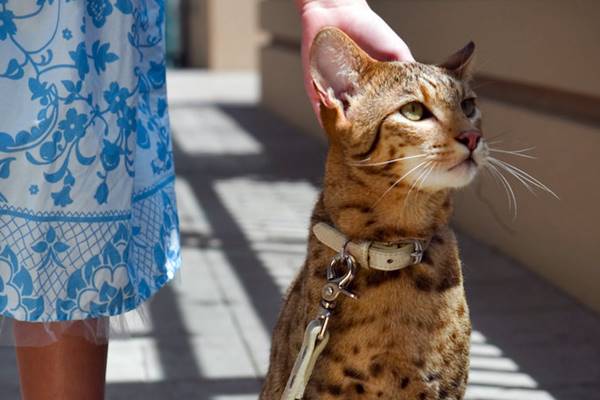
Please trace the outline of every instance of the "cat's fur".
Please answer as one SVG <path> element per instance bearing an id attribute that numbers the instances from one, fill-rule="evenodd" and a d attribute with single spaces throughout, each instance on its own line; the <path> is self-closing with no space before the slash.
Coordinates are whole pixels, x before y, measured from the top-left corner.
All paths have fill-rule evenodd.
<path id="1" fill-rule="evenodd" d="M 317 362 L 305 394 L 305 399 L 392 399 L 413 400 L 462 399 L 466 388 L 471 325 L 464 293 L 461 269 L 455 236 L 448 226 L 451 209 L 450 190 L 467 184 L 474 176 L 487 151 L 482 140 L 472 154 L 457 138 L 465 130 L 480 130 L 480 115 L 478 110 L 468 118 L 460 107 L 463 99 L 475 97 L 468 84 L 473 45 L 457 53 L 442 67 L 417 63 L 375 62 L 339 29 L 327 28 L 319 33 L 311 49 L 312 75 L 322 103 L 322 121 L 330 142 L 323 190 L 312 215 L 311 225 L 321 221 L 329 223 L 353 240 L 400 242 L 410 239 L 431 240 L 422 262 L 399 271 L 383 272 L 359 268 L 350 290 L 358 295 L 357 301 L 341 295 L 330 323 L 330 341 Z M 290 289 L 274 332 L 269 371 L 260 398 L 264 400 L 279 400 L 301 345 L 306 324 L 317 315 L 321 289 L 326 281 L 326 268 L 335 253 L 310 233 L 307 261 Z M 409 101 L 419 101 L 432 113 L 431 117 L 417 122 L 406 119 L 398 110 Z M 431 173 L 426 180 L 416 181 L 426 170 L 419 168 L 398 183 L 399 178 L 424 160 L 435 160 Z M 426 152 L 427 158 L 416 158 L 374 166 L 361 165 L 421 154 Z M 471 155 L 472 159 L 448 171 Z"/>

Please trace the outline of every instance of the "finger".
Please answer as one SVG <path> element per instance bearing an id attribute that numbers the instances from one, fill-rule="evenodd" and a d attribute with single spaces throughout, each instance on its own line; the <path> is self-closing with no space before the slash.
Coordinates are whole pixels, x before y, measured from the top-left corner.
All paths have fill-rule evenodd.
<path id="1" fill-rule="evenodd" d="M 396 61 L 415 62 L 414 58 L 409 48 L 403 40 L 382 20 L 378 26 L 376 33 L 371 30 L 366 30 L 361 26 L 350 26 L 352 30 L 347 33 L 354 38 L 358 45 L 374 58 L 380 61 Z M 377 40 L 372 39 L 377 36 Z M 380 19 L 378 16 L 376 18 Z"/>
<path id="2" fill-rule="evenodd" d="M 412 62 L 416 62 L 408 46 L 401 40 L 399 40 L 394 48 L 390 49 L 387 53 L 387 57 L 386 57 L 386 53 L 381 54 L 381 57 L 385 57 L 381 60 L 390 61 L 397 61 Z"/>
<path id="3" fill-rule="evenodd" d="M 385 32 L 382 34 L 389 39 L 379 42 L 384 44 L 381 49 L 376 49 L 381 52 L 383 57 L 387 53 L 389 58 L 385 61 L 393 61 L 391 60 L 399 61 L 414 62 L 415 60 L 408 46 L 390 27 L 386 25 L 382 25 L 382 28 Z M 385 46 L 390 46 L 387 48 L 383 46 Z"/>

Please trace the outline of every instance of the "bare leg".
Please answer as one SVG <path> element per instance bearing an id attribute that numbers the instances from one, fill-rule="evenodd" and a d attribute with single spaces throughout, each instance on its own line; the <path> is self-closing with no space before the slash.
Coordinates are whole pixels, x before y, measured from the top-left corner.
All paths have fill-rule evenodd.
<path id="1" fill-rule="evenodd" d="M 60 335 L 57 342 L 41 347 L 33 347 L 19 346 L 19 339 L 25 337 L 31 337 L 32 331 L 38 329 L 42 335 L 43 325 L 15 321 L 15 338 L 17 342 L 16 350 L 18 363 L 22 396 L 22 400 L 104 400 L 105 376 L 108 344 L 96 344 L 92 343 L 80 335 L 74 334 L 77 329 L 84 330 L 82 322 L 75 322 L 69 329 L 70 334 Z M 87 320 L 86 324 L 95 323 Z"/>

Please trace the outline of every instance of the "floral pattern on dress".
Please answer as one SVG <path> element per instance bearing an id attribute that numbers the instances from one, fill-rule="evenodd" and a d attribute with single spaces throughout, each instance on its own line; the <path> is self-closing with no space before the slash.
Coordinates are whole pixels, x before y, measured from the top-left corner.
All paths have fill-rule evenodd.
<path id="1" fill-rule="evenodd" d="M 26 267 L 20 264 L 17 257 L 8 244 L 0 254 L 0 313 L 11 317 L 16 316 L 31 321 L 35 321 L 39 319 L 44 309 L 44 300 L 42 296 L 33 297 L 33 285 L 31 276 Z"/>
<path id="2" fill-rule="evenodd" d="M 11 118 L 0 118 L 0 243 L 4 245 L 0 258 L 0 314 L 20 319 L 45 321 L 79 319 L 118 314 L 134 308 L 154 293 L 172 277 L 179 264 L 178 220 L 173 187 L 174 173 L 165 86 L 164 17 L 164 0 L 0 0 L 0 113 Z"/>

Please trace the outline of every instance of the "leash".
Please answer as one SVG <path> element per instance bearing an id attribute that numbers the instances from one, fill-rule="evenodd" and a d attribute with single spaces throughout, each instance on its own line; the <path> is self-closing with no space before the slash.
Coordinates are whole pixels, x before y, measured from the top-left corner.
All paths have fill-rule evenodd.
<path id="1" fill-rule="evenodd" d="M 357 263 L 363 267 L 386 271 L 398 270 L 421 262 L 424 250 L 429 245 L 418 240 L 413 240 L 404 245 L 365 241 L 359 242 L 353 242 L 340 232 L 326 223 L 321 222 L 313 225 L 313 234 L 324 244 L 338 252 L 331 261 L 327 271 L 327 282 L 321 290 L 321 300 L 317 317 L 309 322 L 305 330 L 303 343 L 295 362 L 280 400 L 301 400 L 311 376 L 317 360 L 329 341 L 328 325 L 338 297 L 342 294 L 353 299 L 357 299 L 356 295 L 350 292 L 347 288 L 355 277 Z M 337 274 L 340 267 L 344 267 L 341 274 Z"/>
<path id="2" fill-rule="evenodd" d="M 346 288 L 354 278 L 356 271 L 356 265 L 353 256 L 347 253 L 344 245 L 341 251 L 333 258 L 327 270 L 327 282 L 321 290 L 321 299 L 317 317 L 310 321 L 305 331 L 303 343 L 288 380 L 281 400 L 297 400 L 302 399 L 317 359 L 324 349 L 329 340 L 329 334 L 327 330 L 333 309 L 340 294 L 356 299 L 356 295 L 350 292 Z M 345 267 L 345 272 L 337 276 L 337 266 Z"/>

